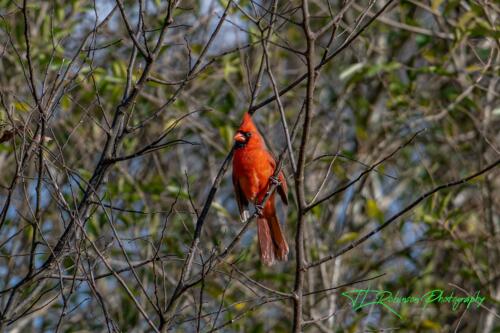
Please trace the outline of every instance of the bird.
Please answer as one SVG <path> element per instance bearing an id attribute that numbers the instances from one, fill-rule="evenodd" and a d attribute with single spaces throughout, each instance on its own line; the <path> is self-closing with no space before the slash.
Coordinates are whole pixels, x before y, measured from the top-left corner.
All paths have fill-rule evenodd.
<path id="1" fill-rule="evenodd" d="M 276 213 L 275 200 L 275 193 L 279 194 L 284 204 L 288 205 L 287 192 L 287 185 L 283 172 L 279 172 L 277 179 L 273 178 L 276 166 L 276 162 L 271 153 L 267 150 L 264 140 L 253 121 L 250 114 L 246 112 L 240 125 L 234 136 L 234 149 L 232 179 L 235 195 L 241 217 L 244 221 L 248 216 L 248 207 L 250 203 L 254 204 L 258 212 L 257 223 L 257 232 L 261 261 L 268 266 L 272 266 L 277 260 L 286 262 L 289 251 L 287 242 Z M 273 181 L 277 184 L 276 191 L 271 194 L 263 207 L 260 206 Z"/>

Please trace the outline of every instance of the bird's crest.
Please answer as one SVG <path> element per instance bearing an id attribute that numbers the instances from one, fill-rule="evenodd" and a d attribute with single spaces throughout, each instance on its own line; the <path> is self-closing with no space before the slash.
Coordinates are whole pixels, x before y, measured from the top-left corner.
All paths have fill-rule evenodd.
<path id="1" fill-rule="evenodd" d="M 257 128 L 248 112 L 246 112 L 243 117 L 242 123 L 241 124 L 239 128 L 240 131 L 245 132 L 258 132 Z"/>

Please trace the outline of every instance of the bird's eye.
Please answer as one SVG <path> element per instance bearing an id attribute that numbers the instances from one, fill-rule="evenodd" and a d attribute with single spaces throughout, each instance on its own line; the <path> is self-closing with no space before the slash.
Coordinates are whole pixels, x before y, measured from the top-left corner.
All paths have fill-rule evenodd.
<path id="1" fill-rule="evenodd" d="M 245 137 L 249 138 L 250 136 L 251 138 L 251 132 L 246 132 L 244 133 Z"/>

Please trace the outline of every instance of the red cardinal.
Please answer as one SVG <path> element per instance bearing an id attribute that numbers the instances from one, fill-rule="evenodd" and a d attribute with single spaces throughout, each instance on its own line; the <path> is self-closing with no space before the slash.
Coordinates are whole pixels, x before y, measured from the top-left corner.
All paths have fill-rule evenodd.
<path id="1" fill-rule="evenodd" d="M 270 152 L 266 149 L 264 141 L 249 114 L 245 113 L 243 120 L 234 138 L 235 142 L 235 151 L 233 159 L 233 172 L 232 177 L 236 198 L 241 216 L 245 218 L 248 212 L 247 208 L 249 203 L 260 205 L 270 185 L 270 178 L 275 171 L 276 163 Z M 269 266 L 274 264 L 275 259 L 286 261 L 289 249 L 276 214 L 274 192 L 266 202 L 257 221 L 258 235 L 261 261 Z M 288 205 L 287 194 L 287 186 L 284 176 L 281 171 L 278 176 L 279 184 L 276 189 L 284 203 Z"/>

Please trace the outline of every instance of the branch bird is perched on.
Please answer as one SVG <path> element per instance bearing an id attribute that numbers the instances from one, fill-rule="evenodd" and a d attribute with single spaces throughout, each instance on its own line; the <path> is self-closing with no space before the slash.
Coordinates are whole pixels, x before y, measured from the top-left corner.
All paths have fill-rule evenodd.
<path id="1" fill-rule="evenodd" d="M 274 174 L 276 162 L 266 147 L 264 141 L 249 114 L 245 113 L 243 120 L 234 137 L 235 143 L 235 151 L 233 159 L 233 172 L 232 177 L 236 198 L 241 216 L 245 219 L 248 205 L 252 203 L 262 210 L 257 220 L 257 227 L 261 261 L 268 266 L 274 265 L 276 259 L 286 261 L 289 249 L 278 219 L 276 214 L 274 193 L 273 192 L 263 207 L 258 207 L 264 198 L 270 186 L 270 179 Z M 287 194 L 287 186 L 284 176 L 281 171 L 278 176 L 278 182 L 277 191 L 284 203 L 288 205 Z"/>

